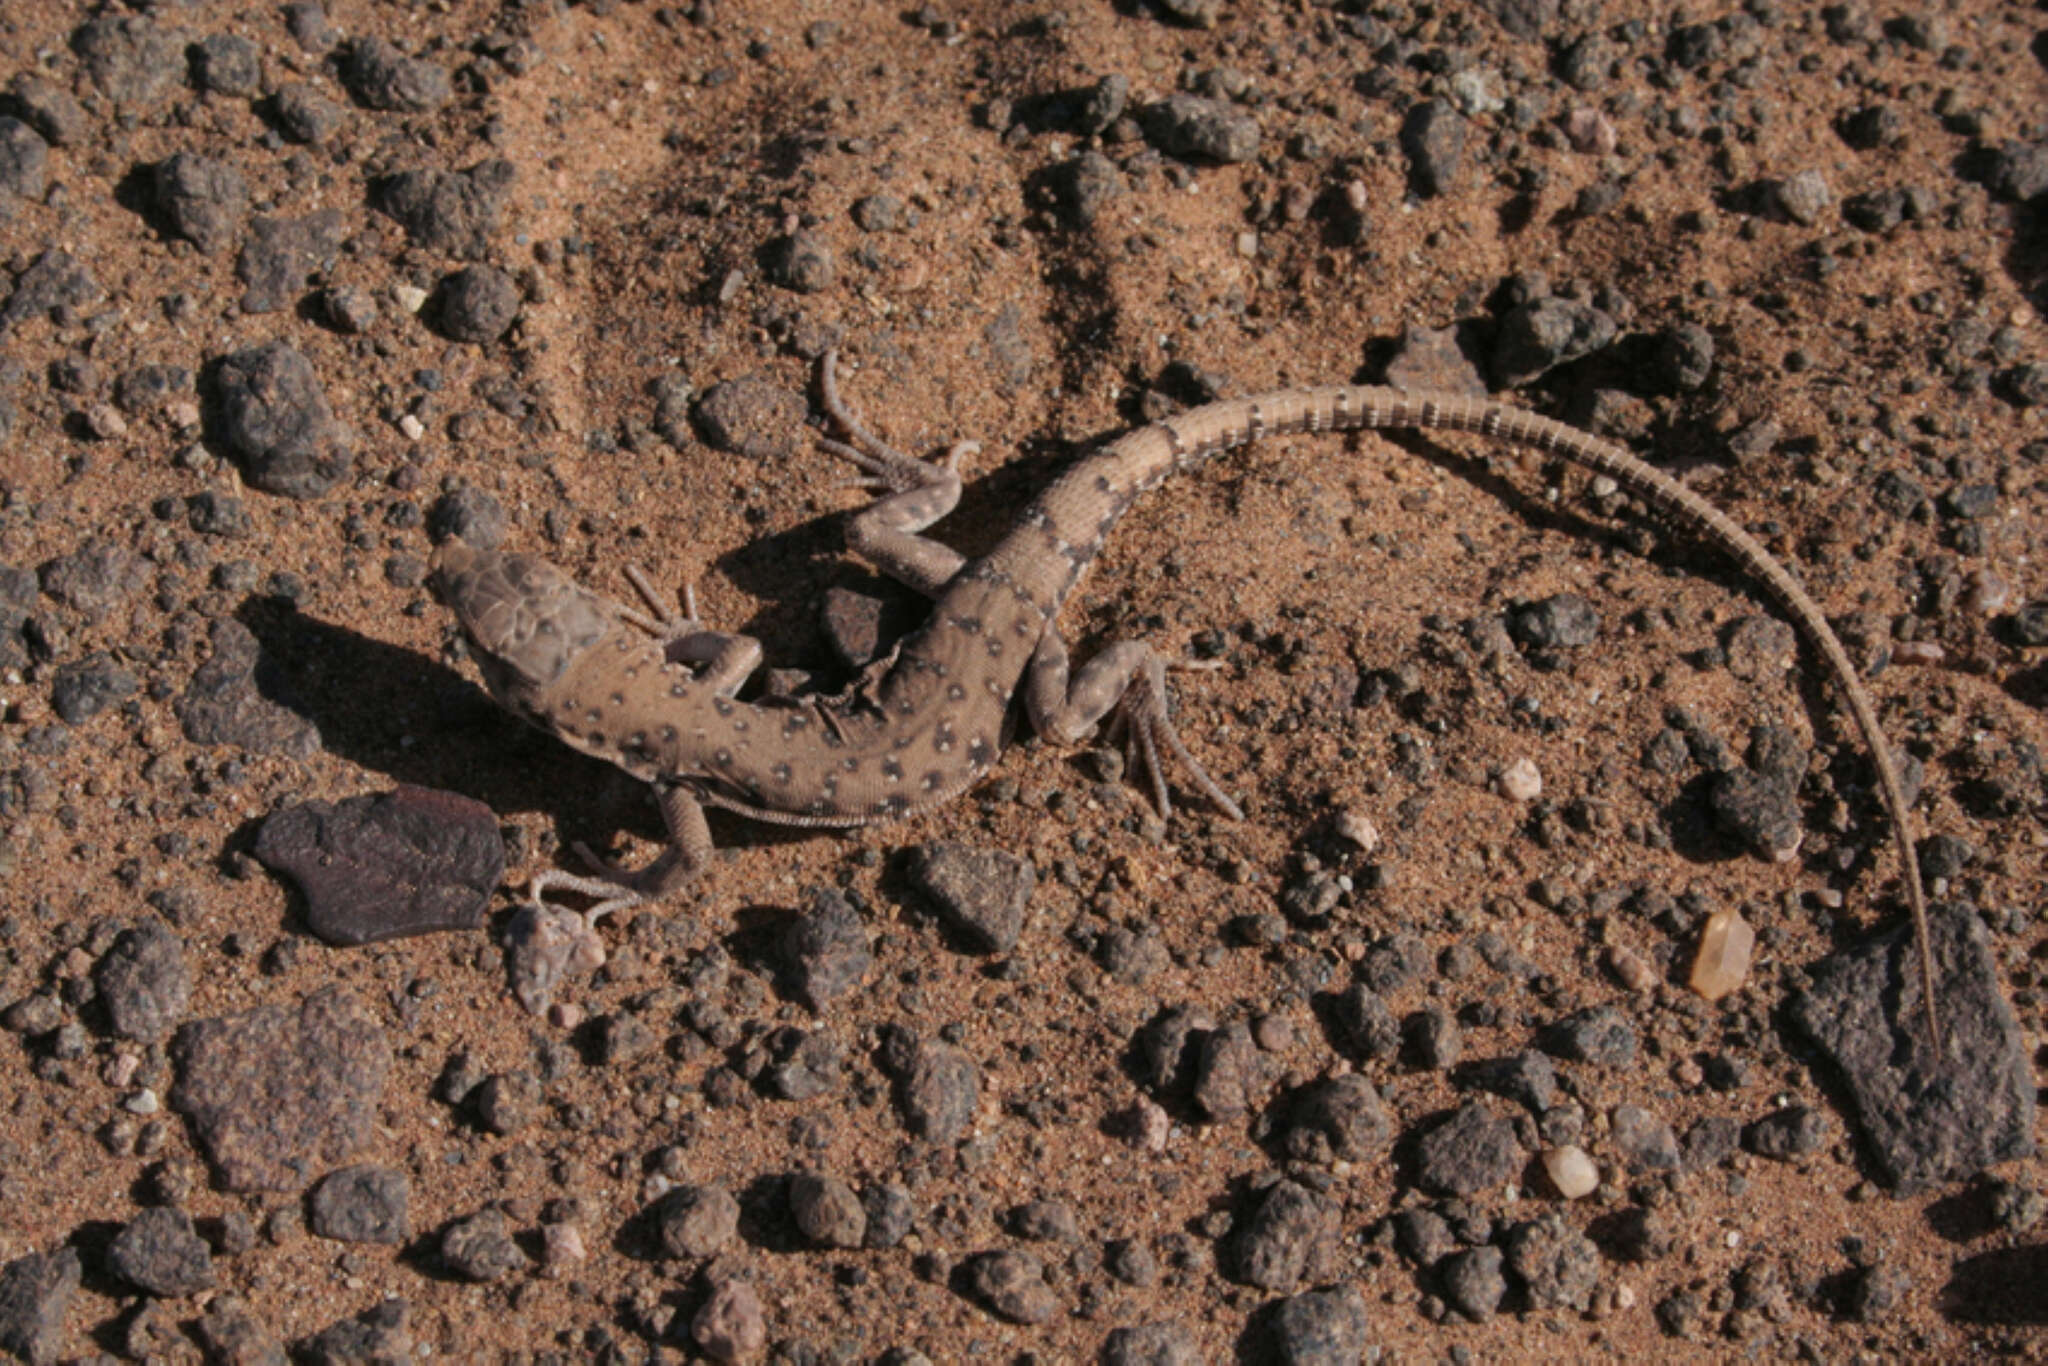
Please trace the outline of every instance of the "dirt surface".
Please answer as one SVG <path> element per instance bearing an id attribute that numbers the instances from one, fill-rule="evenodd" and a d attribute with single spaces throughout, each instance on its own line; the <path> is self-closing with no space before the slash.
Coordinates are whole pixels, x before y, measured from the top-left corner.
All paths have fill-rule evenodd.
<path id="1" fill-rule="evenodd" d="M 0 1347 L 28 1359 L 607 1359 L 736 1354 L 799 1362 L 2039 1358 L 2048 1352 L 2040 1161 L 2031 1152 L 2043 995 L 2048 483 L 2043 12 L 2020 4 L 1656 6 L 1596 0 L 1421 4 L 772 3 L 80 4 L 0 5 L 0 390 Z M 582 840 L 638 864 L 660 836 L 647 791 L 493 708 L 424 583 L 432 528 L 488 528 L 624 599 L 629 562 L 826 689 L 850 676 L 840 643 L 918 609 L 844 553 L 847 467 L 816 447 L 815 359 L 835 342 L 871 424 L 912 451 L 978 437 L 965 504 L 938 532 L 975 554 L 1065 461 L 1176 404 L 1332 379 L 1479 386 L 1614 436 L 1710 496 L 1793 566 L 1839 625 L 1918 784 L 1924 867 L 1947 912 L 1959 1057 L 1928 1066 L 1905 1010 L 1871 1015 L 1910 1093 L 2011 1083 L 1949 1116 L 1905 1179 L 1793 1002 L 1814 968 L 1899 922 L 1898 857 L 1848 714 L 1734 565 L 1577 476 L 1482 442 L 1295 437 L 1225 456 L 1135 509 L 1063 620 L 1081 652 L 1130 636 L 1223 666 L 1176 677 L 1184 734 L 1249 817 L 1220 822 L 1191 793 L 1163 825 L 1108 757 L 1024 743 L 968 798 L 904 824 L 822 836 L 715 818 L 716 865 L 682 896 L 604 924 L 608 962 L 535 1017 L 511 998 L 500 941 L 513 896 L 439 933 L 340 948 L 310 937 L 307 899 L 254 861 L 266 816 L 412 785 L 454 793 L 387 810 L 397 831 L 503 827 L 511 887 Z M 1710 916 L 1733 909 L 1759 932 L 1743 986 L 1711 1005 L 1686 985 Z M 1745 854 L 1735 790 L 1802 835 L 1787 861 Z M 1850 990 L 1829 1012 L 1907 990 L 1879 959 L 1841 959 Z M 1563 1200 L 1543 1161 L 1570 1146 L 1594 1163 L 1587 1195 Z"/>

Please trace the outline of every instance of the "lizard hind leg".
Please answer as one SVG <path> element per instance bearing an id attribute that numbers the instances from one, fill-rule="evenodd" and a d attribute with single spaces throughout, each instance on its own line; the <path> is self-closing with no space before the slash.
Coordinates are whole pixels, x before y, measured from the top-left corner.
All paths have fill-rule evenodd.
<path id="1" fill-rule="evenodd" d="M 608 914 L 666 898 L 696 875 L 709 859 L 713 846 L 701 804 L 684 787 L 662 786 L 658 797 L 670 846 L 644 869 L 628 870 L 599 857 L 582 844 L 575 845 L 577 853 L 598 872 L 592 877 L 555 869 L 542 870 L 529 881 L 527 900 L 519 907 L 507 932 L 508 965 L 514 994 L 529 1011 L 539 1014 L 551 1003 L 558 987 L 603 965 L 607 958 L 596 924 Z M 568 892 L 597 899 L 581 913 L 546 901 L 549 892 Z"/>
<path id="2" fill-rule="evenodd" d="M 864 475 L 850 483 L 879 493 L 876 502 L 853 516 L 848 531 L 849 547 L 894 579 L 929 597 L 938 597 L 965 565 L 965 558 L 952 548 L 918 534 L 955 510 L 963 490 L 957 465 L 962 457 L 979 451 L 978 442 L 955 441 L 938 464 L 917 459 L 884 442 L 867 429 L 838 393 L 835 375 L 837 353 L 828 353 L 821 365 L 821 388 L 827 413 L 848 440 L 818 437 L 819 446 L 859 467 Z"/>
<path id="3" fill-rule="evenodd" d="M 1169 668 L 1210 669 L 1218 665 L 1172 662 L 1143 642 L 1121 641 L 1108 646 L 1071 674 L 1067 647 L 1055 629 L 1047 629 L 1031 662 L 1024 687 L 1026 708 L 1037 734 L 1056 743 L 1075 744 L 1087 739 L 1104 720 L 1127 740 L 1127 752 L 1144 773 L 1161 818 L 1171 817 L 1172 807 L 1165 776 L 1167 760 L 1177 762 L 1214 806 L 1231 820 L 1242 820 L 1242 811 L 1186 747 L 1170 717 L 1165 674 Z"/>

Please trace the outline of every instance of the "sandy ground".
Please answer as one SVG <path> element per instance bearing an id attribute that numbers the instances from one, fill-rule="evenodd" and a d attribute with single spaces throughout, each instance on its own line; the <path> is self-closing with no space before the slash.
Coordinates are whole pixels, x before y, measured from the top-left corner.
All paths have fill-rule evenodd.
<path id="1" fill-rule="evenodd" d="M 275 810 L 423 784 L 485 802 L 506 829 L 509 886 L 586 840 L 638 863 L 660 837 L 646 789 L 492 709 L 422 579 L 435 500 L 462 489 L 503 509 L 506 541 L 624 599 L 629 562 L 829 688 L 846 679 L 818 609 L 835 585 L 916 610 L 844 551 L 847 469 L 811 444 L 820 346 L 845 347 L 848 394 L 887 437 L 916 452 L 977 437 L 965 503 L 936 533 L 975 554 L 1064 462 L 1176 401 L 1380 375 L 1410 329 L 1459 329 L 1468 356 L 1436 367 L 1500 386 L 1510 315 L 1543 298 L 1599 334 L 1546 355 L 1508 400 L 1604 430 L 1709 496 L 1795 568 L 1848 638 L 1894 744 L 1918 762 L 1920 834 L 1952 837 L 1936 892 L 1976 908 L 2017 1022 L 2006 1041 L 2032 1082 L 2042 1018 L 2044 609 L 2047 489 L 2042 12 L 1984 0 L 1901 11 L 1601 3 L 1188 5 L 1193 21 L 1137 3 L 332 4 L 324 18 L 225 1 L 102 11 L 58 0 L 0 8 L 0 68 L 24 127 L 0 162 L 0 259 L 17 285 L 57 249 L 96 285 L 6 318 L 0 563 L 18 570 L 0 722 L 0 1006 L 18 1007 L 0 1044 L 0 1263 L 75 1246 L 83 1270 L 25 1358 L 252 1359 L 397 1298 L 402 1358 L 680 1360 L 716 1286 L 751 1285 L 772 1360 L 1011 1361 L 2038 1358 L 2045 1348 L 2038 1158 L 1894 1195 L 1874 1168 L 1842 1089 L 1784 1019 L 1808 968 L 1898 920 L 1897 856 L 1849 716 L 1805 650 L 1754 663 L 1738 624 L 1772 611 L 1735 564 L 1558 467 L 1474 440 L 1289 437 L 1225 457 L 1139 506 L 1062 619 L 1081 651 L 1127 636 L 1224 664 L 1175 679 L 1184 733 L 1249 817 L 1220 822 L 1189 793 L 1168 825 L 1092 757 L 1024 743 L 976 793 L 904 824 L 819 836 L 715 818 L 716 864 L 681 896 L 606 924 L 611 963 L 566 994 L 584 1023 L 527 1015 L 506 990 L 500 893 L 487 927 L 344 949 L 307 937 L 301 898 L 250 859 L 256 827 Z M 179 1077 L 175 1029 L 339 987 L 359 1002 L 390 1060 L 353 1142 L 278 1189 L 236 1189 L 165 1099 Z M 218 413 L 223 359 L 280 339 L 307 360 L 352 463 L 310 497 L 258 488 Z M 1015 947 L 976 952 L 908 879 L 905 852 L 941 840 L 1010 853 L 1038 874 Z M 1760 723 L 1807 745 L 1791 799 L 1805 836 L 1791 861 L 1753 859 L 1706 814 L 1707 754 L 1745 755 Z M 318 746 L 203 742 L 180 714 L 225 620 L 254 632 L 264 688 L 317 728 Z M 1136 1041 L 1178 1006 L 1250 1027 L 1243 1111 L 1220 1116 L 1148 1079 Z M 1673 1131 L 1809 1106 L 1822 1126 L 1809 1151 L 1631 1171 L 1612 1116 L 1633 1105 Z M 814 1015 L 777 973 L 786 928 L 821 886 L 848 894 L 875 955 L 862 988 Z M 1552 1114 L 1492 1096 L 1461 1065 L 1529 1050 L 1557 1020 L 1614 1004 L 1639 1045 L 1623 1066 L 1559 1058 Z M 1414 1148 L 1435 1121 L 1473 1098 L 1515 1124 L 1516 1171 L 1457 1201 L 1422 1190 Z M 151 922 L 175 933 L 190 994 L 158 1028 L 111 1026 L 104 963 L 118 931 Z M 1289 1098 L 1347 1072 L 1377 1089 L 1388 1132 L 1356 1161 L 1288 1155 Z M 350 1243 L 305 1228 L 305 1187 L 346 1162 L 404 1176 L 403 1237 Z M 979 1075 L 972 1120 L 946 1143 L 910 1133 L 895 1055 L 906 1037 L 956 1046 Z M 390 175 L 510 165 L 495 211 L 428 242 L 380 206 Z M 1361 1054 L 1332 1004 L 1397 934 L 1421 944 L 1418 972 L 1383 993 L 1412 1034 L 1397 1058 Z M 188 1213 L 210 1264 L 203 1283 L 147 1292 L 112 1245 L 145 1207 Z M 723 1186 L 739 1199 L 738 1231 L 710 1257 L 665 1252 L 643 1213 L 677 1186 Z M 1703 914 L 1726 907 L 1761 930 L 1747 986 L 1713 1007 L 1685 988 Z M 1317 1197 L 1296 1273 L 1252 1283 L 1241 1249 L 1278 1175 Z M 874 1246 L 821 1246 L 790 1211 L 797 1172 L 864 1193 Z M 259 219 L 330 222 L 267 312 L 244 307 Z M 1544 657 L 1485 628 L 1560 593 L 1592 604 L 1597 639 Z M 1281 1302 L 1320 1287 L 1354 1290 L 1367 1327 L 1318 1351 Z M 1446 1290 L 1447 1260 L 1484 1246 L 1509 1252 L 1498 1307 L 1473 1319 Z M 231 167 L 245 187 L 180 207 L 156 167 L 183 152 Z M 781 394 L 739 439 L 708 429 L 704 396 L 742 378 Z M 1046 1292 L 992 1312 L 974 1257 L 1028 1252 Z M 493 1208 L 518 1258 L 464 1268 L 443 1231 Z M 1592 1195 L 1560 1200 L 1535 1157 L 1568 1134 L 1600 1165 Z M 783 1099 L 776 1068 L 811 1034 L 838 1045 L 822 1095 Z M 393 94 L 362 70 L 372 38 L 440 72 Z M 448 1102 L 450 1070 L 524 1098 L 508 1115 Z M 1334 906 L 1292 918 L 1286 894 L 1320 870 L 1344 878 Z M 446 278 L 469 265 L 503 272 L 466 324 Z M 1176 92 L 1205 100 L 1206 156 L 1160 108 Z M 1560 1261 L 1531 1270 L 1524 1227 L 1549 1219 Z M 1133 1141 L 1121 1119 L 1163 1104 L 1163 1143 Z M 908 1229 L 876 1232 L 887 1187 L 908 1195 Z M 1528 760 L 1541 795 L 1508 796 L 1501 775 Z M 97 705 L 61 720 L 64 670 Z M 1153 1356 L 1116 1330 L 1165 1324 Z"/>

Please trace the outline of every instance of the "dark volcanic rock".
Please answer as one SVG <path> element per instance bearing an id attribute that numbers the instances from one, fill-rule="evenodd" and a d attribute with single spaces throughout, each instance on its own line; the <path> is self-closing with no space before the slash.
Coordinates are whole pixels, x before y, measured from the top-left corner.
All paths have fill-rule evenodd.
<path id="1" fill-rule="evenodd" d="M 239 621 L 224 617 L 214 622 L 211 657 L 196 670 L 186 690 L 173 705 L 187 739 L 199 745 L 233 745 L 254 753 L 281 753 L 305 759 L 320 750 L 319 734 L 308 719 L 271 699 L 278 686 L 266 682 L 270 669 L 255 635 Z"/>
<path id="2" fill-rule="evenodd" d="M 1142 119 L 1147 137 L 1166 155 L 1184 160 L 1229 163 L 1249 161 L 1257 156 L 1262 133 L 1256 117 L 1224 101 L 1179 93 L 1145 110 Z"/>
<path id="3" fill-rule="evenodd" d="M 43 251 L 17 279 L 5 307 L 0 309 L 0 338 L 28 319 L 48 315 L 57 308 L 77 308 L 99 300 L 104 292 L 90 271 L 68 253 L 59 249 Z"/>
<path id="4" fill-rule="evenodd" d="M 388 1298 L 357 1315 L 336 1322 L 301 1345 L 303 1359 L 314 1366 L 391 1366 L 415 1360 L 408 1324 L 409 1308 L 404 1299 Z"/>
<path id="5" fill-rule="evenodd" d="M 322 209 L 298 218 L 256 217 L 250 225 L 250 234 L 237 260 L 237 275 L 246 287 L 240 308 L 251 314 L 274 312 L 290 307 L 304 293 L 309 276 L 330 266 L 344 237 L 345 220 L 337 209 Z"/>
<path id="6" fill-rule="evenodd" d="M 84 141 L 91 131 L 91 119 L 82 106 L 62 85 L 27 71 L 17 72 L 8 85 L 5 106 L 52 146 L 74 146 Z"/>
<path id="7" fill-rule="evenodd" d="M 264 491 L 301 499 L 319 497 L 348 473 L 353 461 L 352 436 L 334 418 L 317 376 L 307 358 L 282 340 L 234 353 L 221 363 L 217 376 L 221 443 L 242 462 L 250 482 Z"/>
<path id="8" fill-rule="evenodd" d="M 1400 135 L 1401 145 L 1410 162 L 1410 182 L 1420 196 L 1432 198 L 1455 190 L 1462 165 L 1468 127 L 1465 117 L 1448 101 L 1430 100 L 1415 106 L 1404 119 Z"/>
<path id="9" fill-rule="evenodd" d="M 330 944 L 357 945 L 443 930 L 480 929 L 503 869 L 504 849 L 495 815 L 485 805 L 457 794 L 404 785 L 393 793 L 353 798 L 338 803 L 310 802 L 275 812 L 264 821 L 253 852 L 266 866 L 289 877 L 305 898 L 308 929 Z"/>
<path id="10" fill-rule="evenodd" d="M 1530 382 L 1549 369 L 1604 349 L 1614 341 L 1619 330 L 1614 318 L 1588 304 L 1548 296 L 1517 307 L 1504 316 L 1495 344 L 1493 359 L 1496 380 L 1502 387 L 1516 387 Z"/>
<path id="11" fill-rule="evenodd" d="M 953 842 L 935 842 L 920 846 L 912 854 L 908 869 L 911 881 L 936 904 L 944 921 L 962 933 L 979 951 L 1005 953 L 1016 947 L 1022 931 L 1027 905 L 1037 883 L 1036 873 L 1029 862 L 1001 850 L 981 848 Z"/>
<path id="12" fill-rule="evenodd" d="M 182 1210 L 166 1207 L 142 1209 L 114 1238 L 107 1248 L 108 1266 L 119 1278 L 154 1296 L 174 1297 L 194 1294 L 213 1285 L 214 1276 L 209 1247 L 195 1232 L 190 1216 Z"/>
<path id="13" fill-rule="evenodd" d="M 979 1103 L 980 1070 L 967 1054 L 950 1044 L 928 1041 L 918 1044 L 899 1086 L 899 1102 L 910 1131 L 944 1147 L 962 1136 L 973 1119 Z"/>
<path id="14" fill-rule="evenodd" d="M 495 342 L 507 332 L 519 314 L 523 297 L 510 275 L 494 267 L 478 265 L 452 273 L 440 282 L 434 311 L 442 333 L 453 340 L 483 345 Z"/>
<path id="15" fill-rule="evenodd" d="M 95 983 L 116 1035 L 148 1042 L 165 1037 L 184 1016 L 191 992 L 191 974 L 184 957 L 182 940 L 152 920 L 118 935 L 96 968 Z"/>
<path id="16" fill-rule="evenodd" d="M 827 888 L 812 888 L 806 911 L 793 922 L 782 947 L 791 995 L 817 1013 L 859 987 L 873 963 L 863 921 L 841 893 Z"/>
<path id="17" fill-rule="evenodd" d="M 1970 1177 L 1990 1166 L 2034 1154 L 2036 1091 L 2025 1038 L 2001 989 L 1984 927 L 1966 902 L 1930 906 L 1929 923 L 1935 955 L 1943 1045 L 1935 1055 L 1927 1035 L 1910 924 L 1822 961 L 1813 971 L 1813 985 L 1791 1001 L 1791 1019 L 1828 1055 L 1849 1090 L 1863 1139 L 1882 1180 L 1904 1193 Z"/>
<path id="18" fill-rule="evenodd" d="M 314 1188 L 310 1202 L 310 1226 L 316 1235 L 345 1242 L 391 1244 L 403 1243 L 409 1236 L 408 1212 L 409 1180 L 403 1171 L 372 1164 L 361 1164 L 332 1171 Z"/>
<path id="19" fill-rule="evenodd" d="M 257 93 L 262 81 L 261 53 L 256 44 L 240 35 L 223 33 L 206 36 L 193 49 L 193 69 L 201 88 L 209 92 L 239 98 L 247 98 Z"/>
<path id="20" fill-rule="evenodd" d="M 440 1260 L 454 1274 L 474 1282 L 497 1281 L 527 1266 L 530 1260 L 514 1240 L 511 1222 L 502 1210 L 492 1207 L 450 1223 L 443 1229 L 440 1242 Z"/>
<path id="21" fill-rule="evenodd" d="M 274 1005 L 187 1025 L 178 1031 L 171 1049 L 178 1076 L 169 1098 L 171 1108 L 187 1115 L 224 1188 L 231 1190 L 300 1191 L 317 1170 L 350 1157 L 367 1139 L 390 1061 L 390 1050 L 376 1021 L 350 993 L 332 986 L 308 996 L 296 1007 Z"/>
<path id="22" fill-rule="evenodd" d="M 1482 1106 L 1469 1103 L 1421 1137 L 1417 1145 L 1417 1179 L 1424 1188 L 1445 1195 L 1468 1196 L 1505 1183 L 1518 1172 L 1525 1157 L 1509 1121 L 1489 1114 Z"/>
<path id="23" fill-rule="evenodd" d="M 353 43 L 343 74 L 351 93 L 368 108 L 389 112 L 420 113 L 435 110 L 452 99 L 453 85 L 447 70 L 431 61 L 410 57 L 382 38 L 368 37 Z"/>
<path id="24" fill-rule="evenodd" d="M 342 106 L 322 95 L 317 87 L 305 82 L 292 82 L 281 87 L 270 104 L 270 115 L 279 132 L 290 141 L 306 144 L 318 144 L 330 137 L 346 118 L 347 112 Z"/>
<path id="25" fill-rule="evenodd" d="M 248 202 L 248 185 L 238 170 L 223 161 L 182 151 L 155 166 L 154 191 L 158 208 L 175 232 L 192 242 L 202 252 L 213 253 L 234 242 Z"/>
<path id="26" fill-rule="evenodd" d="M 1381 1098 L 1369 1081 L 1354 1073 L 1317 1082 L 1304 1089 L 1294 1100 L 1288 1126 L 1282 1141 L 1285 1153 L 1294 1160 L 1324 1163 L 1335 1161 L 1364 1162 L 1383 1152 L 1391 1133 L 1391 1122 Z"/>
<path id="27" fill-rule="evenodd" d="M 1597 1246 L 1553 1212 L 1511 1229 L 1504 1244 L 1508 1268 L 1524 1282 L 1531 1304 L 1537 1309 L 1560 1308 L 1583 1312 L 1589 1308 L 1600 1277 L 1600 1260 Z"/>
<path id="28" fill-rule="evenodd" d="M 371 204 L 400 223 L 416 245 L 465 259 L 478 259 L 486 253 L 517 175 L 512 162 L 494 157 L 456 173 L 424 168 L 392 174 L 372 184 Z"/>
<path id="29" fill-rule="evenodd" d="M 1284 1366 L 1353 1366 L 1367 1359 L 1369 1322 L 1364 1298 L 1356 1286 L 1347 1284 L 1301 1293 L 1280 1302 L 1274 1312 L 1268 1329 L 1276 1360 Z"/>
<path id="30" fill-rule="evenodd" d="M 184 54 L 185 36 L 139 15 L 108 14 L 82 25 L 72 36 L 72 46 L 99 92 L 118 104 L 142 106 L 157 103 L 182 83 L 188 66 Z"/>
<path id="31" fill-rule="evenodd" d="M 1268 1188 L 1244 1229 L 1236 1251 L 1240 1279 L 1262 1289 L 1285 1292 L 1306 1280 L 1319 1279 L 1328 1270 L 1340 1222 L 1340 1209 L 1326 1196 L 1290 1180 L 1280 1180 Z"/>
<path id="32" fill-rule="evenodd" d="M 0 1267 L 0 1350 L 35 1366 L 47 1366 L 60 1358 L 64 1314 L 82 1276 L 78 1252 L 68 1245 L 49 1255 L 29 1254 Z"/>
<path id="33" fill-rule="evenodd" d="M 25 122 L 12 117 L 0 116 L 0 191 L 28 199 L 40 199 L 45 188 L 48 147 L 43 137 Z"/>

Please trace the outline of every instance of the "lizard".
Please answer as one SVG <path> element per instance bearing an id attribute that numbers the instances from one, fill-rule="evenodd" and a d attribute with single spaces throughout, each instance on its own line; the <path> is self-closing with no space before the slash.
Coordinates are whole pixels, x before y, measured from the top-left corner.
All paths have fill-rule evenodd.
<path id="1" fill-rule="evenodd" d="M 1559 421 L 1490 400 L 1359 384 L 1303 387 L 1208 403 L 1132 431 L 1074 462 L 1023 509 L 1009 534 L 975 560 L 921 533 L 952 511 L 963 493 L 958 464 L 978 443 L 955 441 L 936 463 L 907 455 L 871 432 L 839 395 L 836 351 L 819 362 L 822 405 L 843 440 L 819 436 L 820 446 L 854 464 L 876 499 L 849 519 L 848 547 L 933 602 L 929 620 L 841 695 L 740 700 L 736 694 L 763 659 L 758 640 L 706 628 L 689 587 L 679 618 L 634 566 L 625 571 L 647 614 L 595 594 L 543 559 L 446 541 L 435 554 L 434 588 L 456 617 L 490 692 L 510 710 L 580 751 L 607 760 L 654 787 L 669 845 L 646 867 L 628 871 L 579 848 L 595 876 L 548 868 L 535 875 L 513 929 L 516 985 L 529 1009 L 542 1009 L 561 975 L 603 961 L 594 926 L 603 915 L 672 894 L 702 870 L 712 851 L 706 806 L 792 827 L 850 827 L 907 817 L 963 793 L 994 767 L 1017 696 L 1037 736 L 1060 745 L 1084 742 L 1106 722 L 1120 729 L 1163 817 L 1171 815 L 1165 761 L 1175 761 L 1219 812 L 1234 820 L 1243 814 L 1180 739 L 1169 717 L 1165 673 L 1177 664 L 1143 641 L 1116 640 L 1075 668 L 1056 619 L 1129 507 L 1170 476 L 1260 437 L 1356 430 L 1469 431 L 1549 454 L 1611 481 L 1657 514 L 1695 533 L 1756 579 L 1820 656 L 1870 752 L 1898 854 L 1918 952 L 1918 981 L 1930 1044 L 1941 1047 L 1935 969 L 1904 784 L 1867 691 L 1821 608 L 1784 564 L 1708 498 L 1620 446 Z M 580 916 L 545 901 L 555 891 L 597 898 Z"/>

